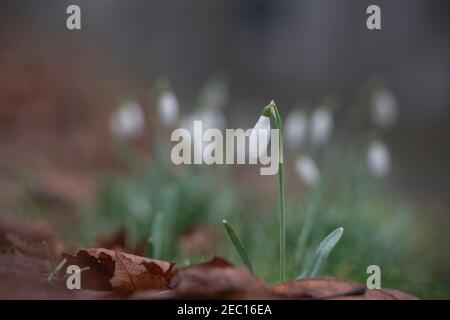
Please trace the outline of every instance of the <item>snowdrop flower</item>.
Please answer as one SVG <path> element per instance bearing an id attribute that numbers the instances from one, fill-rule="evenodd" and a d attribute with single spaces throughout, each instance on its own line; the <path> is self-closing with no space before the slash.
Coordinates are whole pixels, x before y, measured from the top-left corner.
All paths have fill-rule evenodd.
<path id="1" fill-rule="evenodd" d="M 371 109 L 373 122 L 378 126 L 382 128 L 388 128 L 395 124 L 398 116 L 398 107 L 397 102 L 393 94 L 389 91 L 385 89 L 380 89 L 374 95 Z"/>
<path id="2" fill-rule="evenodd" d="M 169 127 L 174 125 L 178 117 L 179 110 L 179 106 L 177 98 L 172 91 L 165 91 L 161 96 L 158 101 L 157 105 L 159 116 L 161 120 L 164 125 Z"/>
<path id="3" fill-rule="evenodd" d="M 373 142 L 369 148 L 367 155 L 367 159 L 368 169 L 370 174 L 376 177 L 384 177 L 389 173 L 391 164 L 390 154 L 388 148 L 381 142 Z"/>
<path id="4" fill-rule="evenodd" d="M 317 185 L 320 179 L 320 173 L 318 168 L 316 164 L 311 157 L 307 156 L 300 156 L 295 163 L 295 171 L 296 173 L 303 183 L 310 187 Z"/>
<path id="5" fill-rule="evenodd" d="M 267 149 L 269 143 L 270 137 L 270 128 L 271 130 L 270 122 L 270 118 L 266 116 L 261 115 L 252 130 L 250 135 L 249 142 L 249 156 L 253 159 L 257 159 L 263 156 Z"/>
<path id="6" fill-rule="evenodd" d="M 288 148 L 293 149 L 298 148 L 303 142 L 305 138 L 307 120 L 303 112 L 296 110 L 293 111 L 287 116 L 285 124 L 285 141 Z"/>
<path id="7" fill-rule="evenodd" d="M 110 119 L 110 129 L 112 133 L 115 137 L 122 138 L 126 139 L 135 137 L 143 131 L 145 119 L 144 113 L 141 107 L 135 102 L 127 102 L 121 106 L 116 112 L 114 112 Z"/>
<path id="8" fill-rule="evenodd" d="M 310 137 L 311 141 L 314 145 L 318 145 L 326 142 L 329 138 L 331 134 L 333 127 L 333 118 L 331 113 L 329 109 L 324 107 L 321 107 L 313 112 L 310 122 Z"/>

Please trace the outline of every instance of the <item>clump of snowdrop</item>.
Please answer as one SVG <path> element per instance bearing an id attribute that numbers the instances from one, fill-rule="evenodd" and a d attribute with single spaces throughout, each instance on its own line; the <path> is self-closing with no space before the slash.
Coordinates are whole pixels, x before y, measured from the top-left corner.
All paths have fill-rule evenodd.
<path id="1" fill-rule="evenodd" d="M 333 117 L 331 112 L 329 108 L 325 107 L 321 107 L 315 110 L 311 116 L 310 123 L 310 130 L 309 132 L 310 136 L 310 140 L 313 145 L 319 145 L 325 143 L 329 138 L 332 132 L 334 124 Z"/>
<path id="2" fill-rule="evenodd" d="M 157 106 L 158 110 L 159 117 L 161 121 L 165 126 L 169 127 L 174 126 L 177 120 L 178 120 L 179 108 L 178 100 L 174 92 L 170 90 L 165 90 L 161 95 L 158 100 Z"/>
<path id="3" fill-rule="evenodd" d="M 388 128 L 393 126 L 397 120 L 398 114 L 398 105 L 396 100 L 394 96 L 391 92 L 386 89 L 380 89 L 374 93 L 372 102 L 371 113 L 372 120 L 374 124 L 383 129 Z"/>
<path id="4" fill-rule="evenodd" d="M 368 170 L 371 175 L 375 177 L 382 177 L 386 176 L 389 172 L 391 167 L 391 159 L 390 155 L 389 150 L 385 144 L 381 142 L 378 141 L 371 143 L 367 153 L 367 162 Z"/>
<path id="5" fill-rule="evenodd" d="M 320 172 L 316 164 L 313 159 L 309 156 L 300 156 L 295 163 L 295 171 L 297 175 L 304 184 L 310 187 L 316 186 L 320 180 Z"/>
<path id="6" fill-rule="evenodd" d="M 305 140 L 307 120 L 303 112 L 298 110 L 294 110 L 286 117 L 285 126 L 285 140 L 286 146 L 290 149 L 295 149 L 301 146 Z"/>
<path id="7" fill-rule="evenodd" d="M 113 136 L 120 139 L 126 139 L 133 138 L 141 134 L 144 128 L 145 121 L 145 117 L 144 112 L 140 105 L 135 102 L 129 101 L 120 106 L 112 115 L 110 119 L 110 129 Z"/>

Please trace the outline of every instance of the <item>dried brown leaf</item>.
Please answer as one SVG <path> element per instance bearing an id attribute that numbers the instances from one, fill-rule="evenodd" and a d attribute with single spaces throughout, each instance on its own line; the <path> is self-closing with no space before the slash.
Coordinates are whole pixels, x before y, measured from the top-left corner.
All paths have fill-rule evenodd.
<path id="1" fill-rule="evenodd" d="M 245 267 L 234 267 L 226 260 L 215 256 L 211 261 L 179 270 L 173 278 L 171 282 L 171 289 L 173 287 L 172 298 L 206 298 L 210 299 L 263 298 L 267 298 L 272 296 L 269 287 L 254 277 Z"/>
<path id="2" fill-rule="evenodd" d="M 414 297 L 397 290 L 387 289 L 379 289 L 369 290 L 364 285 L 347 281 L 330 278 L 309 278 L 275 284 L 272 288 L 273 292 L 281 298 L 294 299 L 378 299 L 414 299 Z"/>
<path id="3" fill-rule="evenodd" d="M 81 249 L 77 252 L 76 256 L 64 255 L 67 260 L 66 266 L 73 264 L 78 265 L 80 268 L 89 267 L 89 270 L 82 272 L 82 288 L 96 290 L 115 290 L 121 293 L 129 293 L 133 291 L 147 289 L 167 289 L 170 280 L 172 276 L 172 270 L 173 264 L 165 261 L 151 259 L 117 251 L 101 248 L 89 248 L 85 249 Z"/>
<path id="4" fill-rule="evenodd" d="M 150 289 L 160 290 L 164 290 L 168 288 L 168 284 L 164 276 L 164 272 L 160 266 L 154 262 L 138 264 L 124 254 L 116 251 L 115 258 L 116 256 L 115 270 L 114 275 L 110 281 L 113 288 L 117 291 L 123 293 L 129 293 L 134 291 Z"/>

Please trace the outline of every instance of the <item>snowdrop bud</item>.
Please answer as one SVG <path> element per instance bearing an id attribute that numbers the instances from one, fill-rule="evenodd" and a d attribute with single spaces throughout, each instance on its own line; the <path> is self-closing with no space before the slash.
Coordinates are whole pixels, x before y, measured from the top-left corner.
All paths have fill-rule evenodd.
<path id="1" fill-rule="evenodd" d="M 376 92 L 373 98 L 372 107 L 372 119 L 374 123 L 378 126 L 382 128 L 388 128 L 395 124 L 398 116 L 398 107 L 397 102 L 395 98 L 391 92 L 385 89 L 381 89 Z"/>
<path id="2" fill-rule="evenodd" d="M 295 167 L 295 171 L 298 176 L 303 183 L 311 187 L 317 185 L 320 179 L 320 173 L 318 168 L 316 164 L 311 157 L 307 156 L 301 156 L 296 160 Z"/>
<path id="3" fill-rule="evenodd" d="M 306 118 L 302 111 L 293 111 L 287 116 L 285 124 L 285 141 L 288 148 L 293 149 L 298 148 L 303 142 L 305 138 L 306 128 Z"/>
<path id="4" fill-rule="evenodd" d="M 318 145 L 323 143 L 327 141 L 331 134 L 333 127 L 333 118 L 331 113 L 329 109 L 323 107 L 314 111 L 311 117 L 310 130 L 310 135 L 311 141 L 314 145 Z"/>
<path id="5" fill-rule="evenodd" d="M 161 96 L 158 101 L 157 107 L 160 119 L 165 126 L 173 126 L 177 120 L 179 111 L 178 101 L 175 95 L 172 91 L 165 91 Z"/>
<path id="6" fill-rule="evenodd" d="M 135 137 L 143 131 L 145 118 L 144 113 L 142 109 L 137 103 L 133 102 L 127 102 L 121 106 L 118 110 L 114 112 L 110 119 L 110 129 L 113 135 L 118 138 L 125 139 Z"/>
<path id="7" fill-rule="evenodd" d="M 252 130 L 250 135 L 249 142 L 249 154 L 250 158 L 255 159 L 259 158 L 265 154 L 269 143 L 270 137 L 270 128 L 271 130 L 270 122 L 270 118 L 263 115 L 261 115 Z"/>
<path id="8" fill-rule="evenodd" d="M 388 148 L 384 144 L 380 142 L 373 142 L 369 148 L 367 155 L 367 159 L 368 169 L 370 174 L 376 177 L 384 177 L 389 173 L 391 164 L 390 155 Z"/>

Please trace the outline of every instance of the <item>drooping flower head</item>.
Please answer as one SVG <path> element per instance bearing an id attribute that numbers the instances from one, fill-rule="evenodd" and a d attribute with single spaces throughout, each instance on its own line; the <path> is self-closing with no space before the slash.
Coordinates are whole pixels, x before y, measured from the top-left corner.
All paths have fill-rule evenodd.
<path id="1" fill-rule="evenodd" d="M 178 99 L 177 98 L 173 91 L 169 90 L 165 90 L 161 95 L 158 101 L 157 105 L 159 117 L 161 121 L 164 125 L 169 127 L 174 125 L 178 119 L 179 109 Z"/>
<path id="2" fill-rule="evenodd" d="M 286 117 L 285 126 L 285 136 L 286 146 L 291 149 L 295 149 L 302 145 L 305 139 L 307 121 L 306 117 L 303 112 L 298 110 L 294 110 Z"/>
<path id="3" fill-rule="evenodd" d="M 325 143 L 329 138 L 333 129 L 333 117 L 329 108 L 325 107 L 320 107 L 319 109 L 315 110 L 311 116 L 310 123 L 310 133 L 309 131 L 311 141 L 313 145 L 319 145 Z"/>
<path id="4" fill-rule="evenodd" d="M 295 171 L 297 175 L 304 184 L 310 187 L 316 186 L 320 180 L 320 172 L 316 164 L 312 158 L 308 156 L 300 156 L 295 163 Z"/>
<path id="5" fill-rule="evenodd" d="M 126 139 L 135 137 L 142 132 L 144 127 L 145 119 L 144 113 L 140 105 L 133 101 L 129 101 L 120 106 L 117 111 L 113 113 L 110 119 L 110 128 L 112 135 L 118 138 L 122 139 Z"/>
<path id="6" fill-rule="evenodd" d="M 368 150 L 367 155 L 367 162 L 368 170 L 371 175 L 375 177 L 384 177 L 389 173 L 391 165 L 391 159 L 390 155 L 389 150 L 385 144 L 379 141 L 376 141 L 371 144 Z"/>
<path id="7" fill-rule="evenodd" d="M 397 102 L 394 96 L 391 92 L 386 89 L 380 89 L 374 94 L 372 102 L 371 113 L 372 120 L 374 124 L 383 129 L 392 127 L 395 123 L 398 117 L 398 107 Z"/>
<path id="8" fill-rule="evenodd" d="M 270 123 L 270 117 L 263 115 L 261 115 L 252 130 L 250 135 L 249 142 L 249 156 L 253 159 L 258 159 L 264 155 L 267 151 L 268 146 L 270 139 L 270 131 L 271 128 Z"/>

